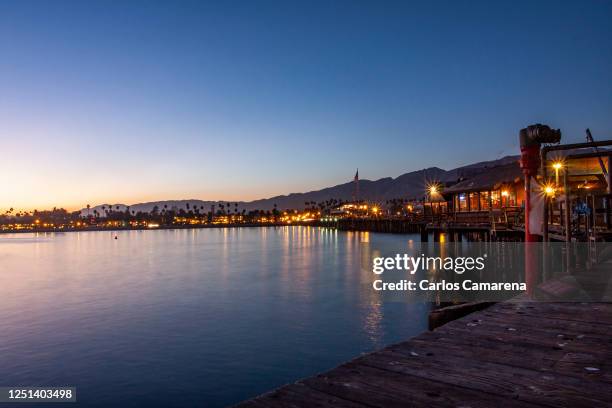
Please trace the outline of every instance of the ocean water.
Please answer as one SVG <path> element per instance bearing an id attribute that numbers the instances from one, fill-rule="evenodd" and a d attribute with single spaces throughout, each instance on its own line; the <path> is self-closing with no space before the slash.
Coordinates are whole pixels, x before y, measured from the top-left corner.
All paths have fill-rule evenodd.
<path id="1" fill-rule="evenodd" d="M 409 302 L 386 302 L 370 287 L 373 278 L 371 268 L 372 246 L 381 245 L 403 247 L 419 236 L 345 232 L 313 227 L 242 228 L 0 235 L 0 386 L 77 386 L 77 403 L 64 404 L 70 407 L 222 407 L 331 368 L 355 356 L 407 338 L 426 330 L 429 304 Z"/>

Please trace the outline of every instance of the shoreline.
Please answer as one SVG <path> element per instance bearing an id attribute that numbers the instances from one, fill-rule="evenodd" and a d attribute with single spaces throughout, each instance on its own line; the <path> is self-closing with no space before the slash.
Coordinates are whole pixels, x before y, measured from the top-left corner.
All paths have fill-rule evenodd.
<path id="1" fill-rule="evenodd" d="M 0 235 L 9 234 L 38 233 L 52 233 L 75 232 L 98 232 L 105 231 L 109 232 L 130 231 L 149 231 L 162 230 L 185 229 L 201 229 L 224 228 L 241 228 L 276 227 L 305 226 L 312 226 L 317 227 L 326 226 L 319 223 L 311 223 L 304 223 L 282 224 L 278 223 L 262 224 L 251 223 L 233 224 L 227 224 L 188 226 L 172 225 L 174 226 L 161 226 L 153 228 L 145 227 L 99 227 L 77 228 L 64 228 L 60 229 L 52 228 L 9 230 L 0 230 Z"/>

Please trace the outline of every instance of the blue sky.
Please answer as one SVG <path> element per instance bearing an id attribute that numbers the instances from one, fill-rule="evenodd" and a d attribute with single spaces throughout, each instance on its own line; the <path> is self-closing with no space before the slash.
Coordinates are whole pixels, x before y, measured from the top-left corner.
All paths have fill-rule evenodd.
<path id="1" fill-rule="evenodd" d="M 0 207 L 28 208 L 54 206 L 76 207 L 110 201 L 130 204 L 146 200 L 187 198 L 245 200 L 292 192 L 311 190 L 351 180 L 357 166 L 363 178 L 375 179 L 431 166 L 446 168 L 518 153 L 517 135 L 520 128 L 539 121 L 562 129 L 565 141 L 583 141 L 586 126 L 600 139 L 612 137 L 612 3 L 608 2 L 389 2 L 271 2 L 267 1 L 207 2 L 118 2 L 0 1 L 0 134 L 1 138 Z"/>

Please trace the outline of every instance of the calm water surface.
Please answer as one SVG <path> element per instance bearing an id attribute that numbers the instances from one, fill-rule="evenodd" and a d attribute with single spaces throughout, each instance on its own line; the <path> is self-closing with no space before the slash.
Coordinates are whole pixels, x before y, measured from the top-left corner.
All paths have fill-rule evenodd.
<path id="1" fill-rule="evenodd" d="M 383 302 L 369 286 L 372 279 L 369 261 L 372 242 L 403 246 L 418 236 L 344 232 L 308 227 L 138 231 L 0 235 L 0 386 L 29 385 L 76 385 L 79 403 L 67 406 L 109 407 L 114 406 L 180 407 L 225 406 L 332 367 L 355 356 L 410 337 L 426 329 L 428 305 L 415 303 Z"/>

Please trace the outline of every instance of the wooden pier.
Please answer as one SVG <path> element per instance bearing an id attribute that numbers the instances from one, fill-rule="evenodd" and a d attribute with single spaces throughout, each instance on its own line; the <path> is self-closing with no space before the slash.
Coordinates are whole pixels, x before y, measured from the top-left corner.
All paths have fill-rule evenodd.
<path id="1" fill-rule="evenodd" d="M 612 405 L 612 303 L 540 303 L 516 300 L 496 304 L 487 309 L 471 314 L 409 340 L 357 358 L 325 373 L 308 378 L 239 404 L 241 408 L 281 407 L 570 407 L 600 407 Z"/>

